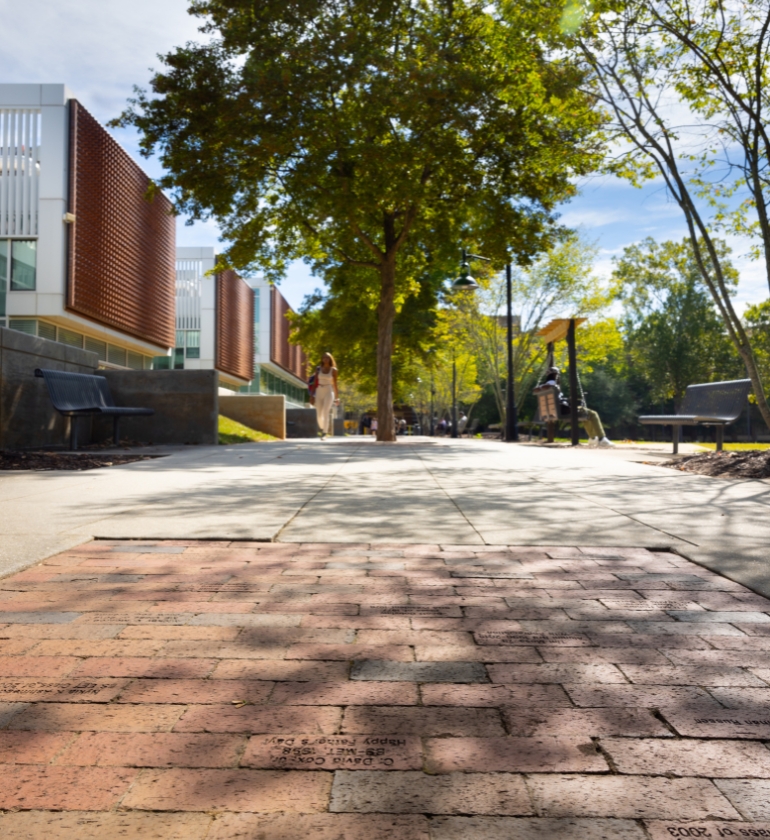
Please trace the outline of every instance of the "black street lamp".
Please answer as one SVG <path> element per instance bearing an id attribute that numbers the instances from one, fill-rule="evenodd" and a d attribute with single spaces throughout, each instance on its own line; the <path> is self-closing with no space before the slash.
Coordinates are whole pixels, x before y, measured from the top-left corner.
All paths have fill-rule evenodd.
<path id="1" fill-rule="evenodd" d="M 460 275 L 452 284 L 453 291 L 474 291 L 479 288 L 478 284 L 470 274 L 469 267 L 469 259 L 475 259 L 490 262 L 488 258 L 478 255 L 468 254 L 463 247 L 460 271 Z M 456 368 L 456 359 L 453 351 L 452 388 L 452 423 L 451 438 L 458 438 L 458 427 L 456 388 L 457 375 Z"/>
<path id="2" fill-rule="evenodd" d="M 506 400 L 506 419 L 505 440 L 509 442 L 518 441 L 517 414 L 514 391 L 513 350 L 512 288 L 512 267 L 509 261 L 506 267 L 507 313 L 507 363 Z"/>

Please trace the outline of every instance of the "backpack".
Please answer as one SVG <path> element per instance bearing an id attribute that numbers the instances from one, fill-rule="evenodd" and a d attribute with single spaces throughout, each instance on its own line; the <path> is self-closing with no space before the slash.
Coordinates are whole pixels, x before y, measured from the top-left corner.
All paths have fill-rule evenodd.
<path id="1" fill-rule="evenodd" d="M 318 367 L 314 372 L 309 378 L 307 383 L 308 387 L 309 396 L 314 398 L 318 384 Z"/>

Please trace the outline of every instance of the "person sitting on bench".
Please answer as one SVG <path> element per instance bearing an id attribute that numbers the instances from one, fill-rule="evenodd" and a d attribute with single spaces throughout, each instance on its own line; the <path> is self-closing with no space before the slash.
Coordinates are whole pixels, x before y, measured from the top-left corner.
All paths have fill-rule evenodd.
<path id="1" fill-rule="evenodd" d="M 606 436 L 599 414 L 581 404 L 578 415 L 579 421 L 588 435 L 590 442 L 595 442 L 598 446 L 605 447 L 615 446 Z M 570 402 L 562 393 L 559 386 L 560 372 L 557 367 L 550 367 L 546 374 L 546 381 L 534 389 L 535 394 L 538 390 L 550 387 L 558 388 L 557 400 L 559 404 L 561 416 L 567 418 L 571 417 Z"/>

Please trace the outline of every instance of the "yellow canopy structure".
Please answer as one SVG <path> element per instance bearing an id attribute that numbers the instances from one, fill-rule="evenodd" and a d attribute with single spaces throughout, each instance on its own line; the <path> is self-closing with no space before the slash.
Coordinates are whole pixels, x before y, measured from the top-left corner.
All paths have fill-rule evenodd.
<path id="1" fill-rule="evenodd" d="M 551 321 L 536 334 L 547 343 L 552 343 L 566 338 L 569 328 L 571 320 L 574 320 L 576 328 L 585 322 L 587 318 L 576 318 L 572 319 L 566 318 L 559 318 Z"/>

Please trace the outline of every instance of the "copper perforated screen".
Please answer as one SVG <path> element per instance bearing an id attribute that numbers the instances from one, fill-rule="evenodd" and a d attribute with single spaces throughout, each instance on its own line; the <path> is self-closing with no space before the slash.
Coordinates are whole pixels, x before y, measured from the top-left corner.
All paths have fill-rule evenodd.
<path id="1" fill-rule="evenodd" d="M 216 282 L 216 369 L 248 381 L 253 378 L 254 364 L 254 291 L 233 270 L 227 270 L 217 275 Z"/>
<path id="2" fill-rule="evenodd" d="M 290 306 L 277 289 L 272 286 L 271 291 L 271 335 L 270 360 L 304 381 L 306 374 L 306 355 L 300 346 L 289 343 L 290 323 L 287 319 L 287 314 L 292 311 Z"/>
<path id="3" fill-rule="evenodd" d="M 150 180 L 128 155 L 77 101 L 70 100 L 70 160 L 69 209 L 76 221 L 69 226 L 69 251 L 67 308 L 96 321 L 164 348 L 173 347 L 175 338 L 175 222 L 170 201 L 159 192 L 151 202 L 144 199 Z"/>

